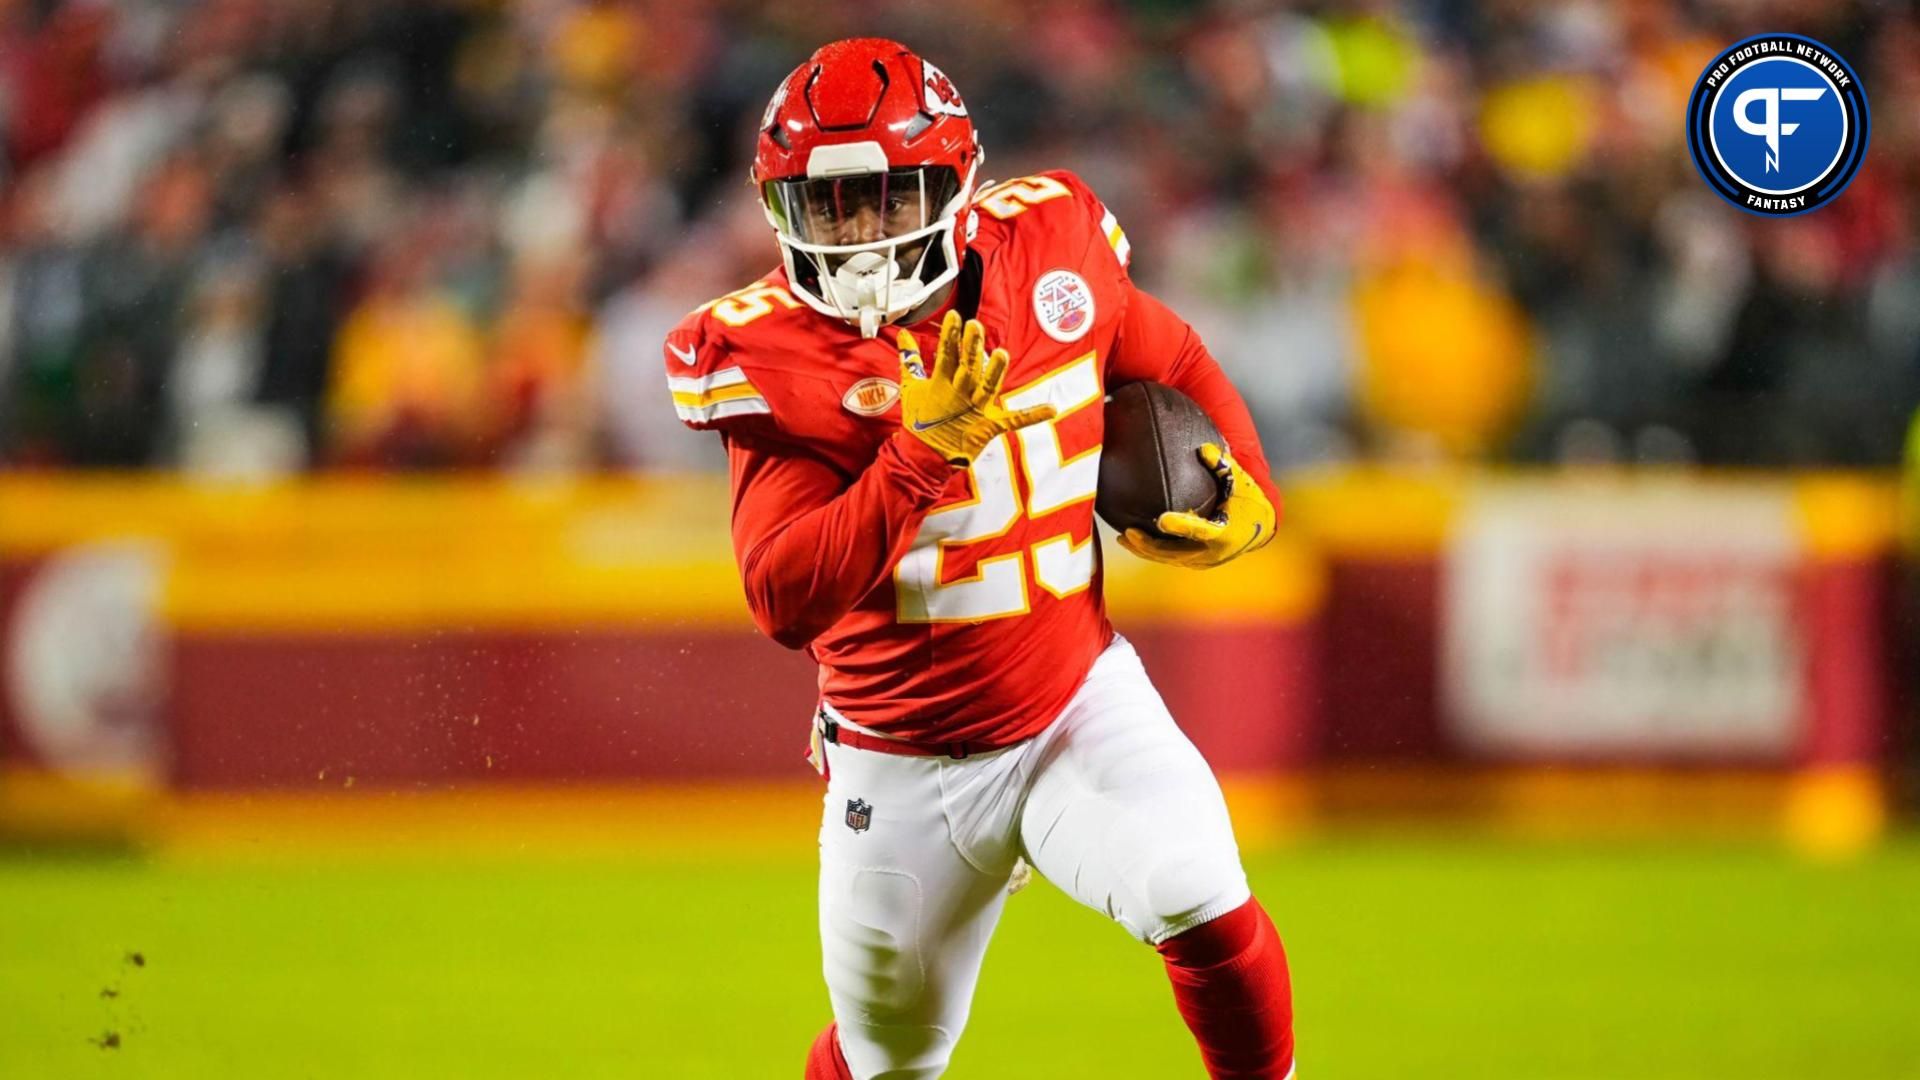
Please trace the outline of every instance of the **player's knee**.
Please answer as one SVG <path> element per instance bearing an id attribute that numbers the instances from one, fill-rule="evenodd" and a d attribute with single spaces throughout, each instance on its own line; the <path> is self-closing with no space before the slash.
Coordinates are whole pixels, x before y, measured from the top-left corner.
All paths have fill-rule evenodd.
<path id="1" fill-rule="evenodd" d="M 1147 942 L 1158 942 L 1244 904 L 1251 892 L 1236 854 L 1221 852 L 1187 852 L 1155 860 L 1143 870 L 1139 887 L 1139 913 L 1132 919 L 1137 935 Z"/>
<path id="2" fill-rule="evenodd" d="M 899 1025 L 843 1022 L 841 1026 L 841 1046 L 853 1074 L 861 1080 L 929 1080 L 943 1075 L 952 1056 L 954 1037 L 943 1028 L 931 1025 Z"/>
<path id="3" fill-rule="evenodd" d="M 866 1014 L 875 1018 L 896 1018 L 909 1012 L 918 994 L 918 968 L 907 951 L 888 941 L 869 941 L 855 945 L 845 943 L 827 958 L 826 979 L 837 994 L 854 1003 Z"/>

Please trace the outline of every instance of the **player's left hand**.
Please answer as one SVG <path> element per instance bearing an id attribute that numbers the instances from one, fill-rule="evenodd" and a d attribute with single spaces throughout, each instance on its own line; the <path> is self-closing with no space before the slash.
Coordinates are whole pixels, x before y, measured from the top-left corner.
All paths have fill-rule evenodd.
<path id="1" fill-rule="evenodd" d="M 1137 528 L 1129 528 L 1117 538 L 1120 545 L 1140 558 L 1195 569 L 1215 567 L 1261 547 L 1273 540 L 1276 521 L 1275 509 L 1253 477 L 1219 446 L 1209 443 L 1199 447 L 1199 457 L 1220 483 L 1221 497 L 1218 510 L 1211 520 L 1188 512 L 1164 512 L 1156 521 L 1159 537 Z"/>
<path id="2" fill-rule="evenodd" d="M 966 467 L 1000 435 L 1052 419 L 1056 410 L 1049 403 L 1011 411 L 997 399 L 1011 360 L 1003 347 L 986 353 L 983 325 L 950 309 L 944 317 L 931 371 L 924 363 L 915 336 L 905 329 L 899 332 L 901 427 L 955 465 Z"/>

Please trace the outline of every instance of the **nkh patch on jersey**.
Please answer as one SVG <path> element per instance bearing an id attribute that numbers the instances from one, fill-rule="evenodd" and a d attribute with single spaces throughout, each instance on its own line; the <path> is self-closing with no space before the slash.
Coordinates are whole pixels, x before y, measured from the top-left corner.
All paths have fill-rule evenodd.
<path id="1" fill-rule="evenodd" d="M 877 416 L 885 413 L 899 399 L 900 387 L 895 381 L 881 377 L 871 377 L 857 382 L 847 390 L 841 402 L 846 409 L 859 415 Z"/>
<path id="2" fill-rule="evenodd" d="M 1036 317 L 1042 329 L 1049 337 L 1064 343 L 1071 343 L 1086 335 L 1094 323 L 1094 302 L 1092 293 L 1085 280 L 1072 270 L 1054 269 L 1042 275 L 1036 282 L 1033 292 L 1033 303 Z"/>

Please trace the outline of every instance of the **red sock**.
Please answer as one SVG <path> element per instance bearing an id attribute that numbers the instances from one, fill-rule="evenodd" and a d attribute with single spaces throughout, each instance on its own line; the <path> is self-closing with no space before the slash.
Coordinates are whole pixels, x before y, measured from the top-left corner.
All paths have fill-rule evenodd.
<path id="1" fill-rule="evenodd" d="M 1291 1075 L 1294 1062 L 1292 999 L 1285 952 L 1273 923 L 1255 899 L 1237 909 L 1159 944 L 1158 949 L 1165 961 L 1179 1011 L 1199 1045 L 1203 1061 L 1212 1080 L 1284 1080 Z"/>
<path id="2" fill-rule="evenodd" d="M 808 1055 L 804 1080 L 855 1080 L 838 1044 L 836 1023 L 828 1026 L 815 1041 Z"/>

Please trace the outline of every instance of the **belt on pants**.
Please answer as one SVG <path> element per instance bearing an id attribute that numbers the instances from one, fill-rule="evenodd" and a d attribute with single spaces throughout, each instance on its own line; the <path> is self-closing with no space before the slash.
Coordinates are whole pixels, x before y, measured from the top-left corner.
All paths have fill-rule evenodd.
<path id="1" fill-rule="evenodd" d="M 970 756 L 1005 748 L 976 742 L 960 741 L 931 744 L 923 744 L 876 736 L 853 730 L 842 725 L 822 708 L 816 715 L 816 726 L 823 742 L 869 751 L 906 756 L 929 757 L 947 757 L 962 761 Z"/>

